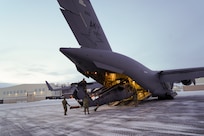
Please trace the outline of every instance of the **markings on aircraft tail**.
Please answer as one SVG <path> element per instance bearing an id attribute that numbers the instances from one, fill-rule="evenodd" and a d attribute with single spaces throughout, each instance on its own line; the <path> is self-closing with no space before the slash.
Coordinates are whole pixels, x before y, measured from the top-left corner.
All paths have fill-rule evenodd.
<path id="1" fill-rule="evenodd" d="M 80 4 L 85 7 L 86 7 L 86 5 L 84 1 L 83 0 L 79 0 L 79 4 Z"/>
<path id="2" fill-rule="evenodd" d="M 88 26 L 84 18 L 83 17 L 83 16 L 80 12 L 80 16 L 86 28 Z"/>

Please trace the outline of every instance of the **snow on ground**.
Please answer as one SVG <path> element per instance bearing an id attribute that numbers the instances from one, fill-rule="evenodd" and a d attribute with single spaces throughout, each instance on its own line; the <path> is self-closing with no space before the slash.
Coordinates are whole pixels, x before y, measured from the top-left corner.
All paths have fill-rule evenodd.
<path id="1" fill-rule="evenodd" d="M 197 95 L 195 96 L 200 95 L 204 95 L 204 90 L 198 90 L 196 91 L 185 91 L 177 92 L 178 94 L 178 96 L 188 96 Z"/>
<path id="2" fill-rule="evenodd" d="M 177 97 L 173 100 L 168 100 L 160 101 L 153 99 L 142 102 L 138 107 L 126 106 L 120 106 L 114 107 L 105 105 L 100 107 L 97 112 L 94 112 L 94 107 L 90 107 L 90 115 L 84 115 L 82 108 L 68 110 L 68 116 L 64 116 L 61 100 L 47 100 L 28 103 L 6 104 L 0 105 L 0 136 L 19 136 L 17 135 L 26 136 L 75 136 L 97 136 L 106 135 L 104 136 L 115 135 L 119 136 L 128 135 L 156 136 L 160 135 L 173 136 L 179 135 L 182 136 L 200 136 L 204 134 L 204 91 L 195 91 L 191 92 L 179 92 Z M 73 106 L 78 105 L 74 99 L 70 100 L 69 98 L 68 103 Z"/>

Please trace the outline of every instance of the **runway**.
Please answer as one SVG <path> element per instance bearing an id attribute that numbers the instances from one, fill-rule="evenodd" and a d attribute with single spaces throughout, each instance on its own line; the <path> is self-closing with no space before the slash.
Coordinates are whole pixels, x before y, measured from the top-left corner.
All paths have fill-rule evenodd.
<path id="1" fill-rule="evenodd" d="M 93 108 L 90 109 L 90 115 L 84 115 L 82 108 L 68 110 L 68 115 L 64 117 L 61 100 L 46 100 L 37 102 L 10 104 L 4 104 L 0 105 L 0 136 L 113 136 L 164 136 L 200 136 L 204 134 L 204 91 L 196 91 L 194 92 L 185 92 L 179 93 L 174 100 L 167 100 L 161 101 L 153 99 L 142 102 L 138 107 L 124 106 L 120 106 L 114 107 L 105 105 L 100 107 L 97 112 L 94 112 Z M 76 105 L 76 103 L 72 100 L 67 101 L 72 105 Z"/>

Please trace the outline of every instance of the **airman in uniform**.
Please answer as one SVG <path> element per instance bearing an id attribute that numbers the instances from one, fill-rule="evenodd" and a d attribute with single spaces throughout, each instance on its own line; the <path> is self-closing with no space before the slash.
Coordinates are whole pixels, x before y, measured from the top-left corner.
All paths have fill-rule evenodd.
<path id="1" fill-rule="evenodd" d="M 83 77 L 83 80 L 79 83 L 83 88 L 83 89 L 85 92 L 86 94 L 86 85 L 87 83 L 85 79 Z"/>
<path id="2" fill-rule="evenodd" d="M 70 106 L 66 100 L 65 96 L 63 100 L 62 99 L 62 103 L 64 110 L 64 115 L 67 115 L 67 105 Z"/>
<path id="3" fill-rule="evenodd" d="M 87 111 L 88 115 L 89 113 L 89 103 L 88 96 L 85 96 L 83 100 L 83 104 L 84 110 L 85 116 Z"/>

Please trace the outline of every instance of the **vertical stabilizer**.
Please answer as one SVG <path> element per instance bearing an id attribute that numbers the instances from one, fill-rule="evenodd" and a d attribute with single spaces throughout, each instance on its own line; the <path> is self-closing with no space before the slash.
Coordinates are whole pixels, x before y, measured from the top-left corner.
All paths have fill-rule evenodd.
<path id="1" fill-rule="evenodd" d="M 58 2 L 61 7 L 61 11 L 70 27 L 76 38 L 81 47 L 91 48 L 95 49 L 110 50 L 111 52 L 111 48 L 108 42 L 101 26 L 95 13 L 91 4 L 89 0 L 58 0 Z"/>

